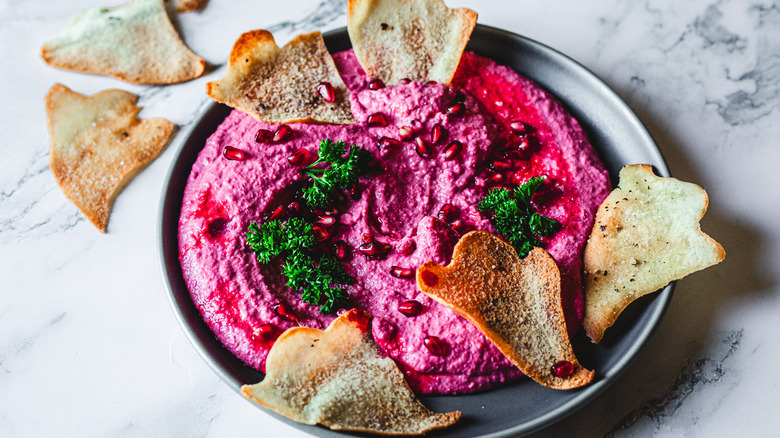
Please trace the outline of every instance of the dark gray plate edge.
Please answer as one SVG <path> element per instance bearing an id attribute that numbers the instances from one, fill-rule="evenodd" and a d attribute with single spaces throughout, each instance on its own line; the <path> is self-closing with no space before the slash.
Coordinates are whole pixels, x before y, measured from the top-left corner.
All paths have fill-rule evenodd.
<path id="1" fill-rule="evenodd" d="M 222 368 L 205 346 L 203 340 L 189 322 L 185 313 L 189 309 L 183 309 L 177 301 L 171 280 L 172 275 L 181 277 L 181 270 L 171 266 L 166 261 L 166 244 L 170 245 L 170 239 L 178 240 L 178 235 L 169 236 L 165 232 L 170 225 L 166 221 L 166 206 L 171 206 L 169 201 L 173 186 L 180 170 L 177 165 L 179 158 L 191 135 L 199 128 L 200 122 L 208 112 L 219 110 L 220 104 L 213 103 L 202 109 L 189 125 L 177 135 L 174 159 L 165 179 L 158 208 L 158 251 L 161 271 L 169 302 L 177 320 L 191 344 L 212 370 L 235 391 L 240 395 L 242 383 Z M 636 359 L 658 326 L 671 301 L 675 283 L 671 283 L 653 298 L 655 306 L 649 317 L 651 323 L 644 326 L 631 347 L 602 378 L 579 391 L 575 397 L 544 415 L 502 431 L 479 436 L 483 438 L 494 438 L 525 435 L 539 430 L 561 420 L 581 408 L 611 385 Z M 642 133 L 656 147 L 653 151 L 658 163 L 664 164 L 654 166 L 660 176 L 670 176 L 668 166 L 654 140 L 645 126 L 631 108 L 618 96 L 616 92 L 582 64 L 546 45 L 511 32 L 493 27 L 478 24 L 477 29 L 482 32 L 503 38 L 508 36 L 523 40 L 536 50 L 544 53 L 559 63 L 566 64 L 581 72 L 590 84 L 601 91 L 603 96 L 608 96 L 613 105 L 628 115 L 637 132 Z M 304 425 L 292 421 L 264 408 L 263 411 L 284 422 L 299 428 Z M 325 37 L 345 30 L 341 28 L 324 33 Z M 181 209 L 179 204 L 175 210 Z M 173 246 L 178 248 L 178 242 Z"/>

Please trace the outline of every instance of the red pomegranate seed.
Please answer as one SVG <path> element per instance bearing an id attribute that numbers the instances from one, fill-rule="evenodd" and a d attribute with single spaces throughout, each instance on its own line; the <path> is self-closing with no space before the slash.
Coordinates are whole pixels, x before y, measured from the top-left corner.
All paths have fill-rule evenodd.
<path id="1" fill-rule="evenodd" d="M 529 126 L 523 122 L 518 120 L 510 122 L 510 129 L 514 132 L 518 134 L 525 134 L 530 131 Z"/>
<path id="2" fill-rule="evenodd" d="M 437 215 L 438 219 L 449 223 L 458 218 L 459 213 L 458 208 L 451 204 L 444 204 L 439 211 Z"/>
<path id="3" fill-rule="evenodd" d="M 287 210 L 290 216 L 298 216 L 296 215 L 300 214 L 301 208 L 300 203 L 296 202 L 298 201 L 294 201 L 287 205 Z"/>
<path id="4" fill-rule="evenodd" d="M 401 126 L 399 129 L 399 138 L 403 141 L 409 141 L 413 139 L 415 134 L 415 133 L 414 129 L 410 126 Z"/>
<path id="5" fill-rule="evenodd" d="M 269 341 L 275 339 L 277 334 L 277 328 L 272 324 L 263 324 L 253 330 L 253 336 L 260 339 L 265 341 Z"/>
<path id="6" fill-rule="evenodd" d="M 424 284 L 429 287 L 435 287 L 439 280 L 438 276 L 434 273 L 430 271 L 426 270 L 424 270 L 421 275 L 421 278 Z"/>
<path id="7" fill-rule="evenodd" d="M 566 377 L 574 373 L 575 369 L 574 365 L 569 361 L 563 360 L 554 364 L 551 368 L 551 372 L 553 376 L 558 377 Z"/>
<path id="8" fill-rule="evenodd" d="M 291 307 L 287 302 L 281 302 L 274 306 L 274 311 L 279 317 L 288 321 L 294 322 L 298 322 L 298 318 L 294 313 Z"/>
<path id="9" fill-rule="evenodd" d="M 403 78 L 399 80 L 399 84 L 408 84 L 412 82 L 411 79 L 407 78 Z"/>
<path id="10" fill-rule="evenodd" d="M 423 158 L 430 158 L 433 153 L 433 149 L 429 143 L 425 141 L 422 137 L 415 138 L 416 146 L 415 148 L 417 153 Z"/>
<path id="11" fill-rule="evenodd" d="M 398 278 L 410 278 L 414 276 L 414 270 L 410 268 L 406 268 L 397 266 L 392 266 L 390 272 L 391 275 Z"/>
<path id="12" fill-rule="evenodd" d="M 457 220 L 452 221 L 450 225 L 453 230 L 460 234 L 463 234 L 466 230 L 467 228 L 465 223 L 460 219 L 455 219 Z"/>
<path id="13" fill-rule="evenodd" d="M 312 228 L 316 242 L 322 242 L 326 240 L 330 237 L 330 234 L 326 227 L 319 224 L 313 224 Z"/>
<path id="14" fill-rule="evenodd" d="M 533 139 L 529 136 L 524 136 L 519 142 L 516 147 L 517 150 L 521 151 L 529 149 L 532 145 Z"/>
<path id="15" fill-rule="evenodd" d="M 361 253 L 371 258 L 378 259 L 383 258 L 390 252 L 391 248 L 389 245 L 374 240 L 367 243 L 365 243 L 359 246 L 358 249 Z"/>
<path id="16" fill-rule="evenodd" d="M 270 221 L 276 220 L 280 220 L 284 218 L 286 214 L 286 211 L 284 206 L 279 206 L 269 215 L 267 220 Z"/>
<path id="17" fill-rule="evenodd" d="M 336 220 L 337 219 L 333 216 L 318 216 L 316 220 L 317 222 L 318 223 L 324 226 L 329 227 L 335 224 Z"/>
<path id="18" fill-rule="evenodd" d="M 274 133 L 269 130 L 265 129 L 259 129 L 255 137 L 255 141 L 259 143 L 269 143 L 271 142 L 273 138 L 273 134 Z"/>
<path id="19" fill-rule="evenodd" d="M 370 81 L 368 87 L 371 90 L 378 90 L 386 87 L 382 80 L 378 79 L 373 79 L 375 80 Z"/>
<path id="20" fill-rule="evenodd" d="M 431 143 L 435 145 L 439 143 L 442 139 L 443 135 L 443 129 L 441 125 L 437 124 L 433 126 L 431 133 Z"/>
<path id="21" fill-rule="evenodd" d="M 330 82 L 321 82 L 316 88 L 317 93 L 323 98 L 326 102 L 331 103 L 335 101 L 335 90 Z"/>
<path id="22" fill-rule="evenodd" d="M 368 233 L 363 233 L 362 236 L 362 242 L 365 243 L 369 243 L 373 241 L 373 237 Z"/>
<path id="23" fill-rule="evenodd" d="M 351 259 L 351 250 L 348 244 L 343 240 L 339 240 L 334 243 L 333 250 L 336 258 L 343 261 Z"/>
<path id="24" fill-rule="evenodd" d="M 399 140 L 385 136 L 382 136 L 377 142 L 377 147 L 380 149 L 393 148 L 397 148 L 402 146 L 402 144 Z"/>
<path id="25" fill-rule="evenodd" d="M 450 160 L 458 157 L 461 153 L 463 149 L 463 144 L 456 139 L 448 144 L 444 151 L 444 155 L 447 160 Z"/>
<path id="26" fill-rule="evenodd" d="M 448 350 L 448 345 L 444 341 L 437 337 L 433 336 L 427 336 L 423 342 L 425 347 L 429 350 L 431 354 L 438 356 L 443 356 L 447 354 Z"/>
<path id="27" fill-rule="evenodd" d="M 504 174 L 498 173 L 494 173 L 496 174 L 493 174 L 488 177 L 488 181 L 493 184 L 500 184 L 504 182 L 505 178 Z"/>
<path id="28" fill-rule="evenodd" d="M 316 154 L 305 149 L 299 149 L 288 156 L 288 160 L 290 164 L 300 167 L 304 167 L 308 166 L 316 161 Z"/>
<path id="29" fill-rule="evenodd" d="M 512 163 L 508 161 L 500 160 L 495 160 L 490 165 L 491 169 L 498 172 L 502 172 L 510 170 L 512 167 Z"/>
<path id="30" fill-rule="evenodd" d="M 223 151 L 223 155 L 226 159 L 236 161 L 244 161 L 247 157 L 247 153 L 239 149 L 230 146 L 226 146 Z"/>
<path id="31" fill-rule="evenodd" d="M 346 316 L 348 320 L 354 323 L 362 332 L 366 332 L 372 317 L 371 314 L 363 310 L 356 309 L 352 309 L 347 312 Z"/>
<path id="32" fill-rule="evenodd" d="M 366 125 L 369 127 L 383 127 L 387 126 L 388 122 L 387 118 L 384 114 L 380 113 L 376 113 L 369 116 L 366 121 Z"/>
<path id="33" fill-rule="evenodd" d="M 466 109 L 464 104 L 460 102 L 454 104 L 447 108 L 446 113 L 451 116 L 462 116 L 465 112 Z"/>
<path id="34" fill-rule="evenodd" d="M 400 312 L 407 317 L 412 317 L 420 315 L 423 311 L 423 307 L 421 303 L 415 300 L 409 300 L 400 304 L 398 307 L 399 312 Z"/>
<path id="35" fill-rule="evenodd" d="M 404 255 L 408 256 L 414 253 L 416 249 L 416 243 L 415 241 L 410 239 L 410 240 L 405 241 L 399 249 L 400 253 Z"/>
<path id="36" fill-rule="evenodd" d="M 279 143 L 284 142 L 292 138 L 294 132 L 288 125 L 282 124 L 284 125 L 280 125 L 274 133 L 272 139 L 273 143 Z"/>

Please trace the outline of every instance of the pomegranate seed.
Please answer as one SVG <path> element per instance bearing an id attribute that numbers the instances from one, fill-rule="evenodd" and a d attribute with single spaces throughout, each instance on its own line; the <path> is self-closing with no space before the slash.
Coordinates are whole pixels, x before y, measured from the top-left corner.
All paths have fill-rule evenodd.
<path id="1" fill-rule="evenodd" d="M 308 166 L 316 161 L 316 157 L 314 153 L 309 151 L 305 149 L 299 149 L 288 156 L 288 162 L 293 165 L 300 167 L 304 167 Z"/>
<path id="2" fill-rule="evenodd" d="M 373 79 L 375 80 L 370 81 L 367 87 L 371 90 L 378 90 L 386 87 L 382 80 L 378 79 Z"/>
<path id="3" fill-rule="evenodd" d="M 431 143 L 435 145 L 439 143 L 442 139 L 443 135 L 443 129 L 441 125 L 437 124 L 433 126 L 431 133 Z"/>
<path id="4" fill-rule="evenodd" d="M 335 224 L 336 220 L 337 219 L 333 216 L 318 216 L 316 220 L 317 222 L 318 223 L 324 226 L 329 227 Z"/>
<path id="5" fill-rule="evenodd" d="M 438 219 L 449 223 L 458 218 L 459 213 L 457 207 L 451 204 L 444 204 L 439 211 L 437 215 Z"/>
<path id="6" fill-rule="evenodd" d="M 521 151 L 529 149 L 532 145 L 534 140 L 529 136 L 524 136 L 519 142 L 516 147 L 517 150 Z"/>
<path id="7" fill-rule="evenodd" d="M 460 103 L 464 102 L 466 98 L 466 97 L 464 93 L 460 91 L 457 91 L 454 97 L 454 101 Z"/>
<path id="8" fill-rule="evenodd" d="M 574 365 L 569 361 L 563 360 L 554 364 L 551 368 L 551 372 L 553 376 L 558 377 L 566 377 L 574 373 L 575 369 Z"/>
<path id="9" fill-rule="evenodd" d="M 281 302 L 274 306 L 274 310 L 277 315 L 281 318 L 291 322 L 298 322 L 298 317 L 294 314 L 292 309 L 288 303 L 284 302 Z"/>
<path id="10" fill-rule="evenodd" d="M 334 243 L 333 250 L 336 258 L 343 261 L 351 259 L 351 250 L 348 244 L 343 240 L 339 240 Z"/>
<path id="11" fill-rule="evenodd" d="M 367 332 L 369 323 L 372 317 L 371 314 L 363 310 L 356 309 L 352 309 L 347 312 L 346 316 L 348 320 L 354 323 L 362 332 Z"/>
<path id="12" fill-rule="evenodd" d="M 312 225 L 312 230 L 314 234 L 315 241 L 320 242 L 327 240 L 331 236 L 327 229 L 323 226 L 319 224 Z"/>
<path id="13" fill-rule="evenodd" d="M 398 278 L 410 278 L 414 276 L 414 270 L 410 268 L 406 268 L 397 266 L 392 266 L 390 272 L 391 275 Z"/>
<path id="14" fill-rule="evenodd" d="M 412 82 L 411 79 L 407 78 L 403 78 L 399 80 L 399 84 L 408 84 Z"/>
<path id="15" fill-rule="evenodd" d="M 495 184 L 500 184 L 504 182 L 505 176 L 500 173 L 496 173 L 491 175 L 488 179 L 489 182 Z"/>
<path id="16" fill-rule="evenodd" d="M 461 153 L 463 149 L 463 144 L 456 139 L 448 144 L 444 151 L 444 155 L 447 160 L 450 160 L 458 157 Z"/>
<path id="17" fill-rule="evenodd" d="M 422 313 L 423 307 L 421 303 L 415 300 L 409 300 L 402 303 L 398 306 L 398 310 L 407 317 L 412 317 L 417 316 Z"/>
<path id="18" fill-rule="evenodd" d="M 264 129 L 259 129 L 255 137 L 255 141 L 259 143 L 269 143 L 271 142 L 273 138 L 273 134 L 270 130 Z"/>
<path id="19" fill-rule="evenodd" d="M 230 146 L 226 146 L 223 151 L 223 155 L 226 159 L 236 161 L 244 161 L 247 157 L 247 153 L 239 149 Z"/>
<path id="20" fill-rule="evenodd" d="M 434 273 L 430 271 L 426 270 L 424 270 L 421 275 L 421 278 L 424 284 L 429 287 L 435 287 L 439 280 L 438 276 Z"/>
<path id="21" fill-rule="evenodd" d="M 519 160 L 523 159 L 525 154 L 522 151 L 511 149 L 510 149 L 503 151 L 502 156 L 510 160 Z"/>
<path id="22" fill-rule="evenodd" d="M 331 103 L 335 101 L 335 90 L 330 82 L 323 82 L 316 86 L 316 90 L 317 92 L 326 102 Z"/>
<path id="23" fill-rule="evenodd" d="M 405 241 L 402 245 L 399 250 L 402 254 L 408 256 L 414 253 L 416 249 L 416 243 L 415 241 L 410 239 L 410 240 Z"/>
<path id="24" fill-rule="evenodd" d="M 447 353 L 448 349 L 448 345 L 444 341 L 437 337 L 433 336 L 427 336 L 423 342 L 425 347 L 434 355 L 439 356 L 443 356 Z"/>
<path id="25" fill-rule="evenodd" d="M 418 137 L 415 139 L 416 145 L 416 152 L 423 158 L 430 158 L 433 152 L 433 150 L 429 143 L 425 141 L 422 137 Z"/>
<path id="26" fill-rule="evenodd" d="M 277 330 L 276 326 L 272 324 L 263 324 L 253 330 L 253 336 L 262 340 L 267 341 L 272 340 L 276 338 Z"/>
<path id="27" fill-rule="evenodd" d="M 359 184 L 353 184 L 349 189 L 348 191 L 349 195 L 352 200 L 356 200 L 360 199 L 361 195 L 361 191 L 358 185 Z"/>
<path id="28" fill-rule="evenodd" d="M 515 121 L 510 122 L 510 129 L 514 132 L 518 134 L 524 134 L 528 132 L 529 130 L 529 126 L 524 123 L 524 122 L 517 120 Z"/>
<path id="29" fill-rule="evenodd" d="M 383 127 L 387 126 L 388 122 L 387 118 L 384 114 L 380 113 L 376 113 L 369 116 L 366 121 L 366 125 L 369 127 Z"/>
<path id="30" fill-rule="evenodd" d="M 512 163 L 508 161 L 500 160 L 495 160 L 490 165 L 491 169 L 498 172 L 502 172 L 510 170 L 512 167 Z"/>
<path id="31" fill-rule="evenodd" d="M 269 215 L 267 221 L 279 220 L 283 219 L 286 214 L 286 212 L 285 207 L 281 206 L 279 206 Z"/>
<path id="32" fill-rule="evenodd" d="M 388 245 L 374 240 L 363 244 L 358 247 L 359 251 L 368 257 L 374 259 L 380 259 L 386 257 L 392 248 Z"/>
<path id="33" fill-rule="evenodd" d="M 300 213 L 301 209 L 300 203 L 294 201 L 287 205 L 287 210 L 289 214 L 289 215 L 294 216 L 298 215 Z"/>
<path id="34" fill-rule="evenodd" d="M 398 148 L 402 146 L 402 144 L 399 140 L 385 136 L 382 136 L 377 142 L 377 146 L 379 149 L 394 148 Z"/>
<path id="35" fill-rule="evenodd" d="M 430 80 L 426 82 L 426 85 L 437 85 L 438 83 L 438 82 L 434 80 Z"/>
<path id="36" fill-rule="evenodd" d="M 465 223 L 460 219 L 455 219 L 457 220 L 452 221 L 450 225 L 453 230 L 460 234 L 463 234 L 466 230 L 467 228 Z"/>
<path id="37" fill-rule="evenodd" d="M 369 243 L 373 241 L 373 237 L 368 233 L 363 233 L 362 236 L 362 242 L 365 243 Z"/>
<path id="38" fill-rule="evenodd" d="M 284 142 L 292 138 L 294 132 L 288 125 L 284 124 L 279 126 L 273 135 L 272 142 L 275 143 L 279 143 Z"/>
<path id="39" fill-rule="evenodd" d="M 410 126 L 401 126 L 399 129 L 399 138 L 403 141 L 409 141 L 413 139 L 415 134 L 415 133 L 414 129 Z"/>
<path id="40" fill-rule="evenodd" d="M 465 112 L 466 109 L 464 104 L 460 102 L 454 104 L 447 108 L 446 113 L 451 116 L 462 116 Z"/>

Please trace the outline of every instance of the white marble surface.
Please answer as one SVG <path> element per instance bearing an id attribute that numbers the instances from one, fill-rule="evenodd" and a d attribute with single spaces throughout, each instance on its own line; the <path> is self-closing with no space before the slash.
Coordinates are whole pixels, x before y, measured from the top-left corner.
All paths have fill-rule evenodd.
<path id="1" fill-rule="evenodd" d="M 113 87 L 140 94 L 141 117 L 163 116 L 184 129 L 210 99 L 204 94 L 205 82 L 219 78 L 232 43 L 243 30 L 270 28 L 282 44 L 298 33 L 345 26 L 345 0 L 302 1 L 212 0 L 202 12 L 182 14 L 178 19 L 186 43 L 218 69 L 192 82 L 164 87 L 133 86 L 111 78 L 74 73 L 47 67 L 38 56 L 41 44 L 62 32 L 69 17 L 85 6 L 115 6 L 119 1 L 0 0 L 0 367 L 0 437 L 92 437 L 309 436 L 259 411 L 221 382 L 190 345 L 169 306 L 158 266 L 156 227 L 158 202 L 165 174 L 182 139 L 180 135 L 117 199 L 106 234 L 100 234 L 60 192 L 48 167 L 48 143 L 43 96 L 56 81 L 86 95 Z M 704 229 L 723 244 L 728 254 L 726 262 L 683 280 L 660 327 L 636 363 L 606 392 L 576 413 L 534 436 L 779 436 L 780 387 L 777 382 L 780 274 L 780 184 L 775 173 L 780 157 L 780 2 L 749 0 L 655 0 L 451 1 L 449 6 L 468 6 L 480 12 L 479 22 L 523 34 L 566 53 L 599 75 L 631 105 L 657 140 L 675 176 L 701 184 L 710 193 L 710 209 L 703 222 Z"/>

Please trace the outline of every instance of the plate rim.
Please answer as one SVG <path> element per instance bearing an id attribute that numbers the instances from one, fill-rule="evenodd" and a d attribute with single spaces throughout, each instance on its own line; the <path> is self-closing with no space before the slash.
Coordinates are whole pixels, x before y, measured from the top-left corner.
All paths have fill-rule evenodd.
<path id="1" fill-rule="evenodd" d="M 210 112 L 225 111 L 225 106 L 216 102 L 212 102 L 203 106 L 190 124 L 177 135 L 177 147 L 164 181 L 158 206 L 157 231 L 158 253 L 161 272 L 169 303 L 180 326 L 190 342 L 201 357 L 216 374 L 235 391 L 241 395 L 241 382 L 226 371 L 207 349 L 204 342 L 187 319 L 186 311 L 177 298 L 171 276 L 181 273 L 181 267 L 170 267 L 168 247 L 172 238 L 176 251 L 175 258 L 178 263 L 178 232 L 173 236 L 166 234 L 170 228 L 170 201 L 174 179 L 178 177 L 180 162 L 190 139 Z M 635 361 L 659 325 L 670 304 L 676 282 L 672 282 L 651 298 L 654 306 L 648 316 L 650 320 L 641 330 L 628 349 L 598 381 L 578 390 L 572 398 L 541 416 L 500 431 L 479 435 L 484 438 L 496 438 L 529 434 L 549 426 L 582 408 L 614 383 Z M 552 60 L 576 70 L 620 111 L 627 115 L 636 132 L 645 137 L 645 141 L 654 146 L 652 153 L 656 162 L 653 166 L 660 176 L 670 176 L 669 168 L 658 145 L 642 121 L 621 97 L 593 72 L 572 58 L 543 43 L 507 30 L 477 23 L 473 33 L 482 35 L 486 38 L 511 38 L 529 46 L 535 50 L 543 53 Z M 320 426 L 310 426 L 298 423 L 254 403 L 242 396 L 246 400 L 277 419 L 306 432 L 323 436 L 337 436 L 352 435 L 329 430 Z M 325 40 L 346 34 L 346 26 L 323 33 Z M 566 102 L 556 90 L 552 90 L 542 84 L 543 88 L 566 106 Z M 181 206 L 173 206 L 177 231 Z M 535 82 L 542 83 L 535 78 L 530 78 Z M 421 396 L 423 400 L 432 396 Z"/>

